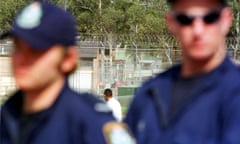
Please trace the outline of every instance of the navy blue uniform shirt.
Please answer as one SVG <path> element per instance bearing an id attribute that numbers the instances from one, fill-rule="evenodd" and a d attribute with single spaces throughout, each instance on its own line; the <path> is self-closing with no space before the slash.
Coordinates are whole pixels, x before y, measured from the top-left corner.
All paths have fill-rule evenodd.
<path id="1" fill-rule="evenodd" d="M 154 78 L 143 84 L 143 86 L 136 91 L 136 94 L 131 104 L 125 120 L 131 130 L 136 138 L 138 144 L 240 144 L 240 75 L 239 68 L 233 64 L 229 57 L 227 56 L 220 66 L 204 76 L 205 77 L 199 79 L 199 83 L 194 86 L 193 89 L 189 90 L 189 93 L 181 92 L 181 97 L 185 99 L 177 102 L 171 100 L 172 91 L 174 88 L 174 82 L 176 78 L 180 73 L 180 66 L 176 66 L 165 72 L 160 74 Z M 177 104 L 177 109 L 174 107 L 172 111 L 170 104 Z M 176 99 L 177 95 L 175 92 L 174 96 Z M 190 96 L 183 96 L 183 94 L 187 94 Z"/>
<path id="2" fill-rule="evenodd" d="M 105 144 L 105 140 L 103 134 L 103 127 L 106 123 L 114 120 L 112 114 L 103 102 L 92 95 L 88 94 L 79 94 L 71 90 L 66 82 L 59 96 L 53 105 L 48 109 L 43 112 L 33 121 L 33 125 L 28 125 L 30 132 L 26 133 L 29 136 L 24 140 L 26 144 Z M 20 132 L 26 132 L 22 130 L 20 131 L 21 113 L 23 96 L 20 90 L 11 97 L 9 99 L 2 108 L 0 126 L 0 144 L 18 144 L 22 141 Z"/>

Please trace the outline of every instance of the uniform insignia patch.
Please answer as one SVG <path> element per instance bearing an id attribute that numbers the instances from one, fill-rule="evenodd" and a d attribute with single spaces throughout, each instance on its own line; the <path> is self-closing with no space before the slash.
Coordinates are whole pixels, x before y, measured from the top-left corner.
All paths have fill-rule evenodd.
<path id="1" fill-rule="evenodd" d="M 130 132 L 128 128 L 125 124 L 118 122 L 108 122 L 110 123 L 106 123 L 103 128 L 104 136 L 107 142 L 107 144 L 136 144 L 135 140 Z"/>
<path id="2" fill-rule="evenodd" d="M 42 13 L 42 9 L 40 3 L 36 2 L 32 4 L 23 9 L 23 10 L 17 18 L 16 21 L 16 23 L 19 27 L 27 29 L 31 29 L 36 27 L 39 26 L 39 25 L 41 21 Z"/>

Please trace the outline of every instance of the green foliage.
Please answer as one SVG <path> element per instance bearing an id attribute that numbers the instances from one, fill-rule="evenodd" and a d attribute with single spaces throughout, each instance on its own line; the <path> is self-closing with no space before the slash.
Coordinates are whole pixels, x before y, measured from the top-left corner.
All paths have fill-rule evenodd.
<path id="1" fill-rule="evenodd" d="M 127 114 L 128 110 L 128 108 L 126 107 L 122 107 L 122 115 L 125 116 Z"/>
<path id="2" fill-rule="evenodd" d="M 16 9 L 19 9 L 21 7 L 22 3 L 22 1 L 19 1 L 19 3 L 17 3 L 13 0 L 4 1 L 2 0 L 0 2 L 0 31 L 4 31 L 4 30 L 9 28 L 12 20 L 16 12 Z"/>
<path id="3" fill-rule="evenodd" d="M 153 0 L 147 3 L 144 1 L 140 1 L 114 0 L 89 0 L 91 1 L 83 0 L 71 0 L 67 3 L 69 4 L 67 9 L 73 13 L 77 19 L 78 24 L 78 28 L 80 32 L 89 33 L 105 33 L 124 34 L 135 33 L 144 34 L 161 33 L 161 29 L 165 29 L 165 25 L 163 23 L 163 11 L 159 9 L 164 7 L 162 5 L 166 5 L 164 0 L 163 2 L 157 0 Z"/>
<path id="4" fill-rule="evenodd" d="M 229 4 L 232 8 L 233 12 L 233 17 L 234 17 L 232 26 L 230 34 L 232 36 L 236 36 L 236 35 L 240 36 L 240 1 L 238 0 L 231 0 L 233 1 L 229 2 Z"/>
<path id="5" fill-rule="evenodd" d="M 107 34 L 111 33 L 116 34 L 135 34 L 139 35 L 146 34 L 166 34 L 168 35 L 164 20 L 164 13 L 169 9 L 165 1 L 166 0 L 45 0 L 56 4 L 64 8 L 72 13 L 76 18 L 78 25 L 77 27 L 80 33 L 103 33 Z M 18 0 L 16 3 L 16 0 L 0 0 L 0 31 L 3 31 L 9 28 L 12 21 L 14 17 L 18 10 L 22 8 L 22 6 L 34 0 Z M 234 18 L 233 26 L 231 30 L 231 35 L 239 34 L 240 12 L 240 7 L 239 0 L 233 0 L 229 3 L 233 10 L 234 14 Z"/>

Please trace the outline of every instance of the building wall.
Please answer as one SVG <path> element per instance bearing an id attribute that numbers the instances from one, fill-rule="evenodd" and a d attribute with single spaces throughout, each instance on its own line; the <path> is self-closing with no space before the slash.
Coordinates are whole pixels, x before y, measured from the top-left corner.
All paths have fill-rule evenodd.
<path id="1" fill-rule="evenodd" d="M 11 58 L 7 56 L 3 56 L 1 57 L 0 58 L 0 97 L 6 96 L 10 94 L 9 93 L 13 92 L 16 88 L 14 78 L 12 77 L 11 64 Z"/>

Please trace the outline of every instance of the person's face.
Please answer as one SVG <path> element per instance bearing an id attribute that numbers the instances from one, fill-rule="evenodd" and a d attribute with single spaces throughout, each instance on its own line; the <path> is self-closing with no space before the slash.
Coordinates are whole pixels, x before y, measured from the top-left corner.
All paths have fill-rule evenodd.
<path id="1" fill-rule="evenodd" d="M 227 8 L 221 9 L 221 6 L 216 2 L 208 0 L 180 0 L 173 6 L 173 10 L 167 16 L 167 20 L 168 26 L 171 32 L 176 36 L 179 41 L 183 51 L 183 57 L 187 59 L 198 60 L 204 60 L 208 59 L 212 57 L 218 53 L 223 53 L 225 45 L 224 44 L 225 37 L 228 32 L 231 25 L 231 10 Z"/>
<path id="2" fill-rule="evenodd" d="M 105 95 L 104 96 L 104 100 L 107 101 L 108 101 L 109 97 Z"/>
<path id="3" fill-rule="evenodd" d="M 42 51 L 36 50 L 32 48 L 26 43 L 19 39 L 15 38 L 14 41 L 15 46 L 14 49 L 12 56 L 13 69 L 13 73 L 15 77 L 16 83 L 19 88 L 20 89 L 26 91 L 38 89 L 40 89 L 48 86 L 55 81 L 61 77 L 62 77 L 62 73 L 60 71 L 60 65 L 63 59 L 63 49 L 60 47 L 53 47 L 47 50 Z"/>

